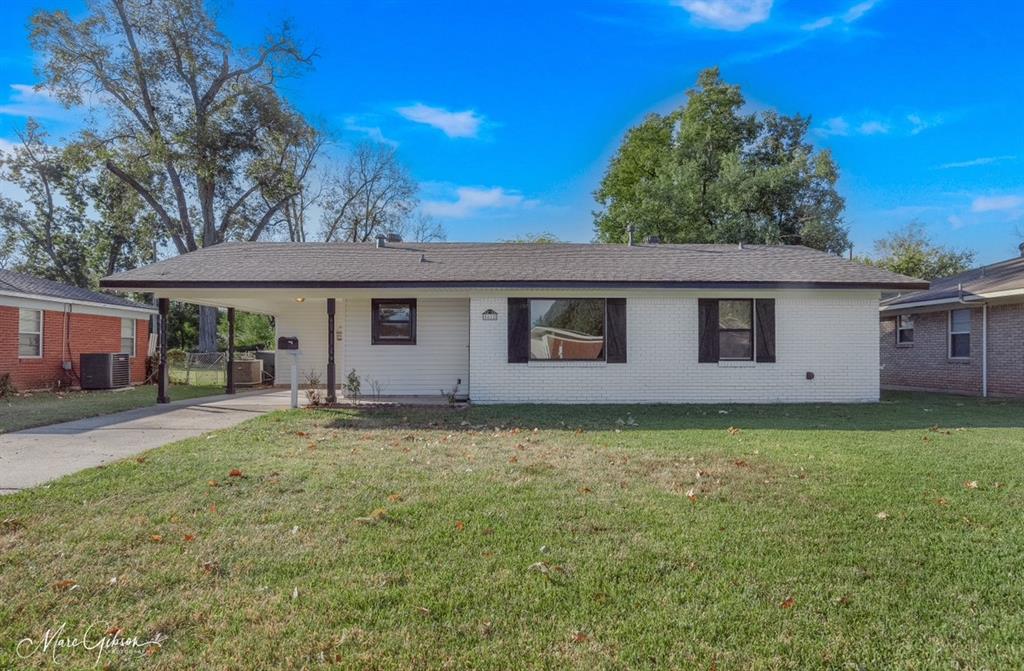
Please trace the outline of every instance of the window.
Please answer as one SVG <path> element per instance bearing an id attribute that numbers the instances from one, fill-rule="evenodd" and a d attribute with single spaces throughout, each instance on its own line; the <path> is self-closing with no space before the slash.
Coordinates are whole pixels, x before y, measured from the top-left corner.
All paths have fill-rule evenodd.
<path id="1" fill-rule="evenodd" d="M 129 318 L 121 318 L 121 346 L 120 353 L 127 354 L 135 356 L 136 352 L 135 348 L 136 336 L 136 320 Z"/>
<path id="2" fill-rule="evenodd" d="M 950 311 L 949 316 L 949 358 L 970 358 L 970 350 L 971 314 L 971 309 L 960 309 Z"/>
<path id="3" fill-rule="evenodd" d="M 912 315 L 899 315 L 896 321 L 896 340 L 897 344 L 912 344 L 914 341 L 914 320 Z"/>
<path id="4" fill-rule="evenodd" d="M 753 300 L 719 300 L 719 360 L 753 360 Z"/>
<path id="5" fill-rule="evenodd" d="M 534 360 L 565 360 L 588 361 L 605 360 L 605 299 L 529 299 L 529 320 L 530 328 L 529 359 Z"/>
<path id="6" fill-rule="evenodd" d="M 373 299 L 371 303 L 372 311 L 372 322 L 371 326 L 372 344 L 377 345 L 416 345 L 416 299 Z"/>
<path id="7" fill-rule="evenodd" d="M 19 330 L 18 334 L 19 352 L 19 358 L 38 358 L 42 356 L 42 343 L 43 311 L 21 308 L 19 312 Z"/>

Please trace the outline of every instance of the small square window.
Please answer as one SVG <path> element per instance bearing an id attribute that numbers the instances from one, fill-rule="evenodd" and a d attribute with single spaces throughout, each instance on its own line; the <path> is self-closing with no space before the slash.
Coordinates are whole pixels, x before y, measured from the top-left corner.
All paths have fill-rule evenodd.
<path id="1" fill-rule="evenodd" d="M 373 299 L 371 303 L 372 311 L 372 321 L 371 328 L 372 344 L 376 345 L 395 344 L 416 344 L 416 299 Z"/>

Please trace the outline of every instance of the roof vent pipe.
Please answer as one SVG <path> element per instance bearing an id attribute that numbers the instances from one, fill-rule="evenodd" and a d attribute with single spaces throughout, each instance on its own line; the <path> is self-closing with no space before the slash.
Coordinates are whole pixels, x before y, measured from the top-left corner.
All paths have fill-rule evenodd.
<path id="1" fill-rule="evenodd" d="M 744 248 L 744 242 L 741 240 L 738 244 L 738 248 L 739 250 L 743 250 Z"/>
<path id="2" fill-rule="evenodd" d="M 634 246 L 634 242 L 635 226 L 631 224 L 629 224 L 626 229 L 628 236 L 628 246 Z"/>
<path id="3" fill-rule="evenodd" d="M 377 235 L 376 238 L 376 248 L 382 248 L 386 247 L 386 243 L 387 239 L 385 235 Z"/>

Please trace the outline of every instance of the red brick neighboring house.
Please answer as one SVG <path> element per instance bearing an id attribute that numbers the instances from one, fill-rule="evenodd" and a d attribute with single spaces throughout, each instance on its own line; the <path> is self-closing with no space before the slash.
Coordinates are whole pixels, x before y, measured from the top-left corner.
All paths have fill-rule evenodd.
<path id="1" fill-rule="evenodd" d="M 118 297 L 0 269 L 0 376 L 8 372 L 17 390 L 33 390 L 49 388 L 63 382 L 78 387 L 81 354 L 97 352 L 128 352 L 131 356 L 131 380 L 134 385 L 145 381 L 146 361 L 149 350 L 149 318 L 156 310 Z M 71 370 L 64 370 L 69 361 Z"/>
<path id="2" fill-rule="evenodd" d="M 1024 244 L 1021 244 L 1021 256 L 932 282 L 930 289 L 901 295 L 882 302 L 880 335 L 881 383 L 883 388 L 931 390 L 985 396 L 1024 396 Z"/>

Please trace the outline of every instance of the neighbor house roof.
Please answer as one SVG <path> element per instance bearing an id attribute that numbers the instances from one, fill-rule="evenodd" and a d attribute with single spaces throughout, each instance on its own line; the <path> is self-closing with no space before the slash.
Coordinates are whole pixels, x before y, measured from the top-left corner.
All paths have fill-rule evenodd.
<path id="1" fill-rule="evenodd" d="M 741 285 L 900 289 L 926 289 L 927 283 L 800 246 L 728 245 L 642 245 L 547 243 L 391 243 L 379 248 L 371 243 L 325 243 L 237 242 L 217 245 L 103 279 L 101 285 L 110 288 L 154 289 L 159 288 L 303 287 L 510 286 L 607 286 L 724 287 Z"/>
<path id="2" fill-rule="evenodd" d="M 7 270 L 0 269 L 0 295 L 17 296 L 41 299 L 50 299 L 60 302 L 85 303 L 104 306 L 137 309 L 153 311 L 153 307 L 144 305 L 116 296 L 97 292 L 82 288 Z"/>
<path id="3" fill-rule="evenodd" d="M 1004 261 L 973 269 L 957 275 L 932 281 L 929 290 L 906 293 L 882 301 L 882 311 L 904 310 L 914 307 L 957 303 L 961 301 L 981 300 L 1018 295 L 1024 296 L 1024 255 Z"/>

